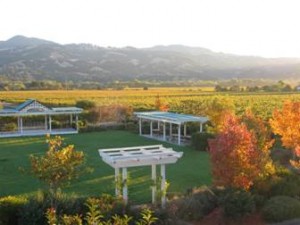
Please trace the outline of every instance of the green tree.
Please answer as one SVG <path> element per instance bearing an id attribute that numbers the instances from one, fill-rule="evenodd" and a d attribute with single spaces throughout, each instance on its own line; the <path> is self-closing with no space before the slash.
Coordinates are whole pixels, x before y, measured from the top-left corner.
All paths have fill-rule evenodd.
<path id="1" fill-rule="evenodd" d="M 52 139 L 49 134 L 47 137 L 48 149 L 45 155 L 39 156 L 30 155 L 31 173 L 48 186 L 48 190 L 50 194 L 52 202 L 52 205 L 54 205 L 54 200 L 56 196 L 58 189 L 65 185 L 73 179 L 78 177 L 81 174 L 87 170 L 84 167 L 84 153 L 81 151 L 76 151 L 73 145 L 63 146 L 63 140 L 60 136 L 56 136 Z"/>
<path id="2" fill-rule="evenodd" d="M 228 114 L 233 113 L 235 108 L 233 101 L 229 98 L 223 97 L 214 97 L 211 101 L 207 101 L 206 104 L 205 113 L 209 118 L 212 127 L 210 130 L 214 133 L 218 133 L 223 125 L 224 120 L 224 116 Z"/>

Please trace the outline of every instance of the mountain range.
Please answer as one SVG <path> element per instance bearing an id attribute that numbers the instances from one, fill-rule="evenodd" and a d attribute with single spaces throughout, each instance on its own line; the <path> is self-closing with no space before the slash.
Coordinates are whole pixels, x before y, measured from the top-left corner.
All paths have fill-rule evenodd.
<path id="1" fill-rule="evenodd" d="M 35 80 L 82 81 L 95 81 L 99 82 L 124 81 L 136 79 L 160 81 L 213 80 L 230 79 L 234 78 L 241 79 L 277 79 L 300 78 L 300 59 L 296 58 L 267 58 L 252 56 L 242 56 L 211 51 L 209 49 L 197 47 L 189 47 L 180 45 L 160 46 L 156 46 L 149 48 L 142 48 L 126 47 L 122 48 L 106 47 L 101 47 L 89 44 L 68 44 L 64 45 L 49 41 L 36 38 L 30 38 L 22 36 L 16 36 L 6 41 L 0 41 L 0 78 L 1 76 L 14 80 L 25 80 L 30 81 Z"/>

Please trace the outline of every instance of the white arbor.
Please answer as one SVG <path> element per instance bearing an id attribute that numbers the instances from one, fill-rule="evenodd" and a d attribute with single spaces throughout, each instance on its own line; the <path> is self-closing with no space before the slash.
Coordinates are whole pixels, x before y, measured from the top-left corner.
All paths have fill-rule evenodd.
<path id="1" fill-rule="evenodd" d="M 152 192 L 152 203 L 156 203 L 157 183 L 156 165 L 161 165 L 161 186 L 160 184 L 161 202 L 163 208 L 166 202 L 166 198 L 165 194 L 166 188 L 166 176 L 165 172 L 166 168 L 166 164 L 176 163 L 178 159 L 182 157 L 183 152 L 177 152 L 170 148 L 166 148 L 161 145 L 152 145 L 150 146 L 141 146 L 121 148 L 99 149 L 99 153 L 103 161 L 115 169 L 115 175 L 116 187 L 115 192 L 117 196 L 121 195 L 118 185 L 119 182 L 122 182 L 122 193 L 123 199 L 127 204 L 128 200 L 127 173 L 127 168 L 130 167 L 147 166 L 151 166 L 152 170 L 152 175 L 151 177 L 153 181 Z M 123 171 L 120 174 L 120 168 Z M 121 181 L 119 180 L 121 176 Z"/>

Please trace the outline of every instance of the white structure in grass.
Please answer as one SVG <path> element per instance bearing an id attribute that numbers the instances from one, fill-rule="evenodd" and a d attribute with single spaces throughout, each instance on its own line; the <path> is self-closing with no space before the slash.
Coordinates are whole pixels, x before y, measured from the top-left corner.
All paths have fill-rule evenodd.
<path id="1" fill-rule="evenodd" d="M 17 131 L 4 131 L 0 129 L 0 137 L 5 137 L 28 136 L 40 135 L 51 134 L 67 134 L 78 133 L 78 114 L 82 113 L 82 108 L 72 107 L 68 107 L 50 108 L 43 105 L 34 99 L 30 99 L 17 106 L 13 107 L 7 107 L 1 110 L 0 111 L 0 118 L 9 117 L 16 120 L 17 127 Z M 64 115 L 70 116 L 69 123 L 69 128 L 52 129 L 52 122 L 53 116 L 61 116 Z M 33 118 L 44 117 L 44 123 L 37 126 L 24 126 L 24 120 L 27 117 Z M 75 128 L 71 127 L 75 116 Z M 4 124 L 0 125 L 4 127 Z"/>
<path id="2" fill-rule="evenodd" d="M 156 197 L 156 183 L 157 179 L 156 170 L 156 166 L 160 164 L 161 180 L 161 193 L 165 192 L 166 186 L 166 181 L 165 168 L 166 164 L 171 164 L 176 163 L 178 159 L 182 157 L 183 152 L 177 152 L 170 148 L 166 148 L 161 145 L 153 145 L 149 146 L 141 146 L 121 148 L 99 149 L 99 153 L 105 163 L 106 163 L 115 169 L 116 191 L 115 189 L 116 196 L 120 196 L 119 190 L 117 186 L 118 180 L 120 176 L 120 169 L 122 169 L 122 180 L 123 186 L 122 195 L 126 204 L 128 201 L 128 191 L 126 182 L 127 178 L 127 167 L 148 166 L 152 166 L 152 175 L 151 177 L 155 185 L 152 188 L 152 203 L 155 203 Z M 166 198 L 165 194 L 161 194 L 161 202 L 163 208 L 166 202 Z"/>
<path id="3" fill-rule="evenodd" d="M 156 111 L 149 112 L 138 112 L 134 113 L 139 120 L 139 134 L 148 137 L 152 138 L 156 138 L 164 141 L 172 141 L 175 137 L 177 140 L 177 144 L 180 145 L 182 144 L 182 138 L 186 139 L 191 137 L 187 135 L 187 123 L 191 122 L 195 122 L 199 123 L 199 131 L 202 132 L 203 130 L 203 124 L 208 121 L 208 117 L 202 117 L 184 114 Z M 150 122 L 150 134 L 142 134 L 142 126 L 144 121 Z M 163 127 L 162 132 L 162 137 L 154 135 L 154 132 L 160 132 L 161 123 Z M 177 126 L 177 134 L 173 132 L 173 128 L 172 124 Z M 169 135 L 167 135 L 166 130 L 167 124 L 169 124 Z M 154 126 L 155 122 L 157 124 L 155 129 Z M 182 132 L 182 125 L 183 127 L 183 135 Z"/>

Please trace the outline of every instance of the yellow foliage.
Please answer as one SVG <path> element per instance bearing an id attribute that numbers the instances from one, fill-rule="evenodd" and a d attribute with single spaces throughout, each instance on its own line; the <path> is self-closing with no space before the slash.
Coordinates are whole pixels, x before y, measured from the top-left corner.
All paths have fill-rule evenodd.
<path id="1" fill-rule="evenodd" d="M 282 110 L 274 110 L 273 117 L 270 121 L 271 126 L 273 129 L 274 133 L 280 135 L 283 146 L 293 150 L 295 157 L 300 158 L 300 102 L 296 102 L 286 101 L 283 106 Z M 300 169 L 300 160 L 294 159 L 296 160 L 291 160 L 291 164 L 296 168 Z"/>

